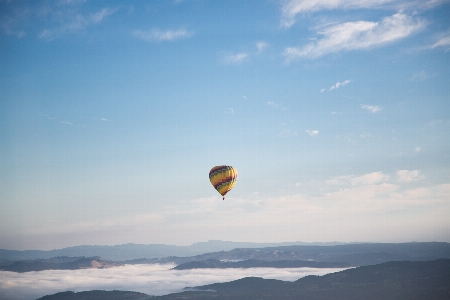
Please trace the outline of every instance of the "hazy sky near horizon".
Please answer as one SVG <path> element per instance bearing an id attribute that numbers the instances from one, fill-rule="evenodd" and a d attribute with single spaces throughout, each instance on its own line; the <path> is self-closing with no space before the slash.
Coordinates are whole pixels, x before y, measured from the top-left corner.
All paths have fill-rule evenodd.
<path id="1" fill-rule="evenodd" d="M 186 245 L 210 239 L 253 242 L 316 241 L 364 242 L 450 241 L 450 1 L 358 0 L 316 0 L 218 1 L 196 0 L 158 1 L 99 1 L 75 0 L 17 1 L 0 1 L 0 249 L 51 249 L 83 244 L 111 245 L 127 243 Z M 237 184 L 224 202 L 208 181 L 208 172 L 214 165 L 232 165 L 240 172 Z"/>

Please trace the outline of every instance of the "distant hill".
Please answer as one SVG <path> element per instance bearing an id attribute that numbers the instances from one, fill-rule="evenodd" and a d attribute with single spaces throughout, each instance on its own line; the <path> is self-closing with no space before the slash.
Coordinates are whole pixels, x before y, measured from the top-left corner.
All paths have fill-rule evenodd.
<path id="1" fill-rule="evenodd" d="M 0 270 L 7 270 L 19 272 L 34 271 L 53 269 L 73 269 L 91 267 L 106 268 L 126 264 L 158 264 L 170 263 L 175 264 L 182 268 L 191 268 L 195 266 L 205 268 L 228 268 L 235 267 L 240 268 L 247 264 L 256 263 L 254 267 L 261 266 L 283 267 L 281 261 L 285 261 L 286 266 L 303 265 L 307 262 L 317 267 L 321 264 L 330 268 L 333 264 L 337 267 L 360 266 L 377 264 L 390 261 L 422 261 L 438 259 L 450 259 L 450 243 L 429 242 L 429 243 L 384 243 L 362 244 L 351 244 L 330 246 L 298 245 L 258 248 L 238 248 L 228 251 L 211 252 L 198 255 L 181 257 L 177 256 L 169 256 L 161 258 L 145 258 L 115 261 L 110 259 L 99 259 L 104 255 L 80 257 L 58 256 L 54 258 L 30 260 L 6 260 L 0 261 Z M 145 255 L 146 252 L 137 245 L 123 245 L 113 247 L 117 252 L 113 255 L 110 248 L 107 252 L 112 256 L 124 257 L 139 254 Z M 119 253 L 127 249 L 131 252 L 125 255 Z M 99 246 L 95 253 L 101 250 L 103 246 Z M 65 257 L 65 261 L 61 261 L 61 257 Z M 192 262 L 200 262 L 193 265 Z M 268 262 L 279 262 L 269 264 Z"/>
<path id="2" fill-rule="evenodd" d="M 142 293 L 137 292 L 125 291 L 112 291 L 96 290 L 91 291 L 85 291 L 76 293 L 71 291 L 57 293 L 52 295 L 48 295 L 40 298 L 36 300 L 106 300 L 104 299 L 113 300 L 129 300 L 127 299 L 139 300 L 154 299 L 153 297 Z"/>
<path id="3" fill-rule="evenodd" d="M 166 300 L 177 299 L 194 299 L 205 300 L 212 299 L 219 300 L 232 299 L 237 300 L 244 299 L 248 300 L 257 299 L 275 300 L 282 299 L 322 300 L 355 300 L 359 299 L 372 300 L 399 300 L 415 300 L 428 299 L 439 300 L 450 299 L 450 260 L 389 262 L 376 265 L 364 266 L 322 276 L 308 276 L 293 282 L 250 277 L 224 283 L 217 283 L 188 289 L 184 292 L 155 297 L 154 299 Z"/>
<path id="4" fill-rule="evenodd" d="M 46 259 L 30 260 L 16 261 L 9 263 L 0 264 L 0 270 L 4 271 L 23 272 L 37 271 L 48 270 L 71 270 L 93 268 L 108 268 L 117 266 L 122 265 L 111 261 L 104 260 L 104 259 L 100 257 L 54 257 L 56 258 Z"/>
<path id="5" fill-rule="evenodd" d="M 144 258 L 150 259 L 153 258 L 161 258 L 169 256 L 180 256 L 178 257 L 193 256 L 209 252 L 228 251 L 237 248 L 252 248 L 273 247 L 295 245 L 318 245 L 327 246 L 345 244 L 336 242 L 328 243 L 311 243 L 297 242 L 275 243 L 258 243 L 209 240 L 211 241 L 195 243 L 189 246 L 181 246 L 158 244 L 142 245 L 144 244 L 126 244 L 113 246 L 87 245 L 71 247 L 55 250 L 44 251 L 40 250 L 23 250 L 25 251 L 0 249 L 0 261 L 32 260 L 37 259 L 47 259 L 60 256 L 78 257 L 83 256 L 87 257 L 100 256 L 108 260 L 123 261 Z"/>
<path id="6" fill-rule="evenodd" d="M 257 260 L 253 259 L 241 261 L 233 262 L 226 262 L 218 260 L 212 259 L 208 259 L 210 260 L 187 262 L 172 268 L 178 270 L 194 269 L 207 268 L 256 268 L 260 267 L 271 268 L 299 268 L 303 267 L 316 268 L 343 268 L 352 267 L 347 263 L 319 262 L 312 261 L 290 260 L 267 261 L 261 260 Z"/>
<path id="7" fill-rule="evenodd" d="M 346 263 L 353 266 L 359 266 L 377 264 L 390 261 L 419 261 L 439 259 L 443 258 L 450 259 L 450 243 L 445 243 L 431 242 L 429 243 L 385 243 L 363 244 L 353 244 L 330 246 L 298 246 L 300 245 L 261 248 L 239 248 L 228 251 L 213 252 L 189 257 L 168 257 L 157 259 L 144 259 L 125 261 L 121 263 L 129 264 L 152 263 L 174 263 L 178 265 L 185 263 L 196 261 L 203 261 L 211 259 L 225 261 L 236 261 L 253 259 L 266 261 L 295 260 L 323 262 L 337 262 Z"/>

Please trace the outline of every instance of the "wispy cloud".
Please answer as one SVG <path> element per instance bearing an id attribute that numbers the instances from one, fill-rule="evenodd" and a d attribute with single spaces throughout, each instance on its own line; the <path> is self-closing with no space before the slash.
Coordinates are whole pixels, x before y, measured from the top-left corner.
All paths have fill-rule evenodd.
<path id="1" fill-rule="evenodd" d="M 349 9 L 368 8 L 372 8 L 388 3 L 398 1 L 396 0 L 317 0 L 313 1 L 307 0 L 291 0 L 283 2 L 282 8 L 282 15 L 281 26 L 287 28 L 291 26 L 295 23 L 295 19 L 298 14 L 323 10 L 340 9 Z"/>
<path id="2" fill-rule="evenodd" d="M 90 26 L 101 23 L 106 17 L 115 13 L 117 9 L 108 8 L 104 8 L 99 11 L 88 15 L 78 14 L 71 15 L 67 13 L 63 23 L 56 27 L 51 29 L 45 29 L 40 33 L 39 37 L 46 40 L 53 40 L 64 35 L 68 33 L 72 33 L 77 31 L 82 30 Z"/>
<path id="3" fill-rule="evenodd" d="M 352 185 L 368 185 L 377 184 L 389 180 L 389 175 L 387 175 L 381 172 L 374 172 L 366 174 L 365 174 L 361 176 L 351 178 L 351 181 Z"/>
<path id="4" fill-rule="evenodd" d="M 329 185 L 347 185 L 358 186 L 378 184 L 389 180 L 390 176 L 385 174 L 379 171 L 365 174 L 358 176 L 351 175 L 339 176 L 328 180 L 327 179 L 325 183 Z"/>
<path id="5" fill-rule="evenodd" d="M 429 76 L 425 71 L 422 71 L 414 73 L 412 77 L 409 79 L 412 81 L 423 81 L 429 78 Z"/>
<path id="6" fill-rule="evenodd" d="M 187 38 L 192 37 L 193 33 L 185 29 L 171 30 L 165 30 L 165 31 L 155 28 L 147 31 L 139 30 L 134 30 L 131 34 L 135 37 L 143 40 L 149 42 L 158 41 L 156 42 L 167 41 L 172 41 L 183 38 Z"/>
<path id="7" fill-rule="evenodd" d="M 47 114 L 41 114 L 41 116 L 47 118 L 49 120 L 54 120 L 57 118 L 55 117 L 51 117 Z"/>
<path id="8" fill-rule="evenodd" d="M 258 54 L 264 51 L 268 46 L 268 44 L 266 42 L 260 41 L 256 43 L 256 47 L 258 51 Z"/>
<path id="9" fill-rule="evenodd" d="M 0 13 L 0 27 L 5 34 L 10 35 L 14 35 L 20 38 L 25 37 L 26 33 L 23 27 L 24 23 L 33 16 L 33 11 L 29 8 L 22 9 L 16 9 L 8 14 Z M 5 6 L 4 8 L 3 8 L 6 12 Z"/>
<path id="10" fill-rule="evenodd" d="M 359 21 L 355 22 L 347 22 L 327 27 L 317 32 L 323 37 L 317 41 L 301 47 L 289 47 L 284 50 L 283 54 L 286 58 L 288 62 L 298 58 L 316 58 L 328 54 L 342 51 L 346 51 L 366 49 L 391 43 L 409 36 L 421 30 L 426 26 L 426 22 L 420 19 L 411 17 L 403 13 L 397 13 L 392 16 L 386 17 L 380 22 Z"/>
<path id="11" fill-rule="evenodd" d="M 70 122 L 66 121 L 62 121 L 59 123 L 68 125 L 72 126 L 74 125 Z"/>
<path id="12" fill-rule="evenodd" d="M 425 48 L 432 49 L 438 48 L 442 48 L 446 51 L 449 51 L 450 49 L 450 30 L 447 31 L 447 32 L 439 34 L 437 38 L 436 42 Z"/>
<path id="13" fill-rule="evenodd" d="M 245 52 L 240 52 L 242 53 L 232 54 L 228 54 L 223 57 L 223 62 L 229 64 L 239 64 L 243 62 L 249 58 L 249 54 Z"/>
<path id="14" fill-rule="evenodd" d="M 279 104 L 272 101 L 268 101 L 267 104 L 267 105 L 271 107 L 278 108 L 284 111 L 288 109 L 287 108 Z"/>
<path id="15" fill-rule="evenodd" d="M 331 86 L 329 90 L 331 91 L 332 90 L 337 89 L 342 86 L 344 86 L 350 83 L 352 81 L 348 80 L 346 80 L 342 82 L 336 82 L 336 84 L 332 86 Z"/>
<path id="16" fill-rule="evenodd" d="M 0 27 L 5 34 L 23 37 L 27 35 L 30 30 L 38 32 L 38 37 L 50 41 L 63 36 L 69 33 L 74 33 L 100 23 L 107 17 L 115 13 L 119 9 L 106 7 L 94 12 L 89 12 L 81 11 L 83 6 L 84 0 L 56 0 L 54 1 L 30 1 L 26 2 L 18 1 L 6 1 L 0 12 Z"/>
<path id="17" fill-rule="evenodd" d="M 378 106 L 374 106 L 370 105 L 361 104 L 361 108 L 364 109 L 365 109 L 372 113 L 375 113 L 382 110 L 382 108 Z"/>
<path id="18" fill-rule="evenodd" d="M 420 175 L 420 170 L 400 170 L 396 172 L 397 177 L 399 182 L 407 183 L 420 180 L 424 178 L 424 176 Z"/>
<path id="19" fill-rule="evenodd" d="M 448 0 L 316 0 L 312 1 L 308 0 L 287 0 L 282 2 L 281 10 L 282 12 L 282 17 L 280 26 L 284 28 L 288 28 L 295 24 L 297 15 L 325 10 L 374 9 L 378 9 L 382 8 L 384 9 L 403 10 L 407 9 L 412 10 L 423 10 L 430 9 L 445 3 L 448 3 Z"/>
<path id="20" fill-rule="evenodd" d="M 319 131 L 317 130 L 305 130 L 305 132 L 311 136 L 317 136 L 319 133 Z"/>

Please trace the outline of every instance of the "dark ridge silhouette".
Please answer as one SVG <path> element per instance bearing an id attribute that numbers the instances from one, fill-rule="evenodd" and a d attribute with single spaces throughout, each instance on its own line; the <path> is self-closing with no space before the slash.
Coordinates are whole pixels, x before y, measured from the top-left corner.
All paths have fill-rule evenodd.
<path id="1" fill-rule="evenodd" d="M 108 268 L 122 265 L 115 262 L 104 260 L 103 258 L 96 256 L 98 257 L 57 257 L 49 259 L 28 260 L 11 262 L 0 265 L 0 270 L 4 271 L 23 272 L 37 271 L 48 270 L 71 270 L 91 268 Z"/>
<path id="2" fill-rule="evenodd" d="M 106 300 L 104 299 L 113 300 L 125 300 L 129 299 L 138 300 L 144 300 L 153 298 L 153 297 L 143 293 L 128 291 L 113 291 L 95 290 L 90 291 L 85 291 L 76 293 L 72 291 L 60 292 L 55 294 L 42 297 L 36 300 Z"/>
<path id="3" fill-rule="evenodd" d="M 20 272 L 35 271 L 54 269 L 75 269 L 92 267 L 104 268 L 128 264 L 158 264 L 170 263 L 181 266 L 177 269 L 188 268 L 184 264 L 192 262 L 200 262 L 196 264 L 191 264 L 189 268 L 220 267 L 239 267 L 258 267 L 258 265 L 251 265 L 252 260 L 271 262 L 280 262 L 271 264 L 259 262 L 259 266 L 288 267 L 299 267 L 288 263 L 280 263 L 284 261 L 304 261 L 315 265 L 310 267 L 321 267 L 321 263 L 328 263 L 336 265 L 323 265 L 323 267 L 340 267 L 372 265 L 390 261 L 424 261 L 438 259 L 450 259 L 450 243 L 429 242 L 427 243 L 384 243 L 352 244 L 329 246 L 319 246 L 311 245 L 307 246 L 299 245 L 259 248 L 238 248 L 228 251 L 212 252 L 194 256 L 183 257 L 169 256 L 162 258 L 144 258 L 121 261 L 107 260 L 98 256 L 83 257 L 78 256 L 74 257 L 60 256 L 48 259 L 24 260 L 14 260 L 2 259 L 2 253 L 7 250 L 0 250 L 0 270 Z M 127 250 L 132 254 L 136 247 L 141 250 L 135 253 L 143 254 L 139 245 L 122 245 L 108 248 L 109 253 L 115 249 L 120 252 Z M 223 263 L 204 263 L 209 260 L 223 261 Z M 251 261 L 243 263 L 238 261 Z M 85 245 L 79 248 L 84 249 Z"/>
<path id="4" fill-rule="evenodd" d="M 202 261 L 196 261 L 184 263 L 172 268 L 178 270 L 194 269 L 207 268 L 256 268 L 260 267 L 271 268 L 298 268 L 302 267 L 319 268 L 342 268 L 351 267 L 351 265 L 347 263 L 331 262 L 301 261 L 303 260 L 290 260 L 268 261 L 253 259 L 241 261 L 233 262 L 222 261 L 214 259 L 210 259 Z"/>
<path id="5" fill-rule="evenodd" d="M 155 299 L 167 300 L 176 299 L 198 299 L 205 300 L 212 299 L 219 300 L 232 299 L 236 300 L 269 299 L 335 300 L 357 300 L 361 299 L 370 300 L 423 300 L 427 299 L 439 300 L 450 299 L 450 260 L 445 259 L 430 261 L 400 261 L 359 267 L 321 276 L 308 276 L 293 282 L 250 277 L 224 283 L 218 283 L 192 288 L 187 288 L 185 292 L 155 297 Z"/>
<path id="6" fill-rule="evenodd" d="M 155 245 L 147 245 L 129 244 L 113 246 L 79 246 L 49 251 L 31 250 L 21 251 L 0 249 L 0 262 L 24 260 L 47 259 L 58 256 L 81 257 L 89 257 L 100 256 L 107 260 L 120 261 L 130 261 L 140 259 L 151 259 L 155 262 L 174 262 L 178 264 L 183 262 L 169 261 L 168 256 L 180 260 L 189 257 L 193 260 L 217 259 L 222 260 L 251 259 L 274 260 L 309 260 L 334 262 L 339 261 L 347 262 L 353 265 L 375 264 L 395 260 L 428 260 L 440 258 L 450 258 L 450 244 L 442 242 L 410 243 L 357 243 L 349 244 L 329 243 L 303 243 L 299 242 L 289 243 L 246 243 L 215 241 L 211 241 L 204 243 L 197 243 L 190 246 Z M 378 253 L 378 257 L 373 255 Z"/>

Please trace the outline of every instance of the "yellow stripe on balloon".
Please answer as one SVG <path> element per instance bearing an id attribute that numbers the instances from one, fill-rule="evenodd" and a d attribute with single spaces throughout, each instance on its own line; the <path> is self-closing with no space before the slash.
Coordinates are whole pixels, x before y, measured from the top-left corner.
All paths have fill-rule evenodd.
<path id="1" fill-rule="evenodd" d="M 217 166 L 212 168 L 209 174 L 209 176 L 211 183 L 218 192 L 223 196 L 233 188 L 237 181 L 238 173 L 235 168 L 230 166 L 223 165 L 221 166 Z"/>

